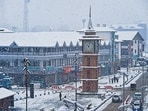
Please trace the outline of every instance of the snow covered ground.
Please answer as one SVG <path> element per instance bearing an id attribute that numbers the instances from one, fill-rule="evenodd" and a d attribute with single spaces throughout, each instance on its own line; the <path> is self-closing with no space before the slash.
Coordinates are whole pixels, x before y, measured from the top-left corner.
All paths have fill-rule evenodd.
<path id="1" fill-rule="evenodd" d="M 58 86 L 57 87 L 59 88 L 52 87 L 44 89 L 35 89 L 34 95 L 36 96 L 33 98 L 28 98 L 28 111 L 38 111 L 42 109 L 45 109 L 42 111 L 49 111 L 54 109 L 54 111 L 73 111 L 74 109 L 74 104 L 69 107 L 69 109 L 67 109 L 63 100 L 69 100 L 69 101 L 74 103 L 75 101 L 75 83 L 68 83 L 70 84 L 66 84 Z M 109 104 L 111 103 L 111 99 L 109 99 L 112 94 L 115 93 L 123 93 L 121 92 L 115 92 L 114 89 L 117 88 L 122 87 L 123 83 L 123 76 L 121 73 L 117 73 L 119 74 L 109 76 L 105 76 L 99 77 L 99 89 L 98 93 L 106 95 L 104 99 L 101 99 L 101 98 L 94 96 L 95 97 L 91 96 L 83 96 L 77 95 L 77 103 L 87 111 L 87 107 L 89 104 L 93 104 L 91 106 L 91 110 L 95 109 L 97 108 L 97 111 L 101 111 L 103 109 Z M 25 110 L 26 106 L 26 101 L 25 97 L 26 95 L 25 88 L 15 88 L 14 91 L 16 92 L 15 99 L 15 107 L 18 107 L 24 110 Z M 134 68 L 129 70 L 128 78 L 129 79 L 125 78 L 125 81 L 130 81 L 124 86 L 127 87 L 129 86 L 131 82 L 133 82 L 139 78 L 141 74 L 138 70 Z M 77 87 L 78 85 L 77 91 L 78 93 L 81 92 L 81 88 L 78 87 L 82 86 L 82 84 L 81 82 L 77 82 Z M 112 84 L 112 79 L 114 76 L 118 78 L 118 82 L 113 82 Z M 113 87 L 113 90 L 109 89 L 105 89 L 106 86 L 110 86 Z M 62 94 L 62 99 L 60 102 L 59 93 L 60 91 Z M 108 100 L 107 102 L 100 107 L 98 108 L 97 107 L 103 103 L 103 102 L 107 100 Z M 122 69 L 121 71 L 126 73 L 126 69 Z M 67 97 L 64 99 L 65 95 Z M 27 93 L 30 95 L 30 92 Z"/>

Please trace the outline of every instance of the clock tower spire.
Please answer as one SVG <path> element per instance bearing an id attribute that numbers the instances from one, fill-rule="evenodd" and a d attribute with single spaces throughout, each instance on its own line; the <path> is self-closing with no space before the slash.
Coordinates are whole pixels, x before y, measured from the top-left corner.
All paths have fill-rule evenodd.
<path id="1" fill-rule="evenodd" d="M 88 29 L 93 29 L 91 17 L 91 7 L 90 5 L 89 16 L 89 20 L 88 25 Z"/>

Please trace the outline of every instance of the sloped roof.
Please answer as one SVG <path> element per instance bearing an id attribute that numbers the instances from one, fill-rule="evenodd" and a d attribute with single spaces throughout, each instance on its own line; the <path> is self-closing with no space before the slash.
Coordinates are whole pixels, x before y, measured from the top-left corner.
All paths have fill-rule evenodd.
<path id="1" fill-rule="evenodd" d="M 15 94 L 15 92 L 9 90 L 4 88 L 0 88 L 0 99 L 6 98 L 11 96 Z"/>
<path id="2" fill-rule="evenodd" d="M 119 31 L 115 34 L 118 35 L 118 39 L 119 41 L 128 40 L 133 40 L 138 33 L 139 37 L 141 37 L 141 39 L 143 39 L 142 36 L 137 32 L 139 31 Z"/>
<path id="3" fill-rule="evenodd" d="M 82 38 L 82 34 L 81 36 L 78 32 L 20 32 L 16 33 L 0 33 L 0 46 L 9 46 L 13 43 L 15 43 L 19 46 L 30 46 L 35 47 L 33 46 L 38 47 L 48 47 L 52 46 L 50 47 L 56 46 L 56 45 L 58 41 L 59 46 L 63 46 L 63 43 L 66 42 L 66 46 L 67 45 L 69 46 L 72 41 L 73 45 L 76 45 L 78 43 L 80 38 Z"/>

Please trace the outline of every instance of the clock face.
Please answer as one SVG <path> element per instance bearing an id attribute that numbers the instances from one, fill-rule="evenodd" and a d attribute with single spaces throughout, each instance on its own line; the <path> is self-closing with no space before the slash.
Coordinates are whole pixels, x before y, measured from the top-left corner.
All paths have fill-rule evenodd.
<path id="1" fill-rule="evenodd" d="M 84 41 L 83 44 L 83 52 L 94 52 L 94 41 L 92 41 L 86 40 L 88 41 Z"/>

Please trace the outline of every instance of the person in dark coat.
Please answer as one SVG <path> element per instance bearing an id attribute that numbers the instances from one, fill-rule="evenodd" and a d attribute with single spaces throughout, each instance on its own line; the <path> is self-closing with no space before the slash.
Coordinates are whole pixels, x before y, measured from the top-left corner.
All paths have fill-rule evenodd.
<path id="1" fill-rule="evenodd" d="M 62 93 L 60 91 L 59 96 L 61 102 L 62 99 Z"/>

